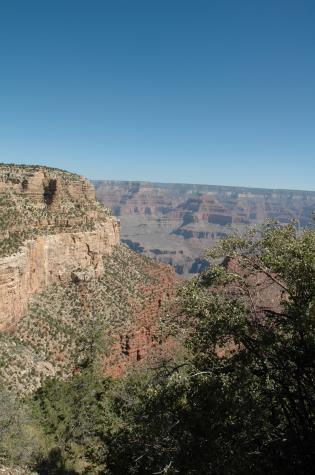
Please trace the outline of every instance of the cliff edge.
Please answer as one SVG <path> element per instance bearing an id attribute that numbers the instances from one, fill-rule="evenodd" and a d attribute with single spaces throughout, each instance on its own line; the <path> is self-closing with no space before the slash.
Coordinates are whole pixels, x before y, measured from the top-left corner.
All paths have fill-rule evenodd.
<path id="1" fill-rule="evenodd" d="M 109 210 L 105 208 L 96 200 L 94 187 L 85 178 L 61 170 L 35 166 L 1 165 L 0 166 L 0 329 L 7 327 L 18 320 L 25 313 L 31 295 L 50 284 L 73 280 L 86 281 L 104 274 L 103 256 L 112 254 L 113 247 L 119 243 L 119 225 Z"/>

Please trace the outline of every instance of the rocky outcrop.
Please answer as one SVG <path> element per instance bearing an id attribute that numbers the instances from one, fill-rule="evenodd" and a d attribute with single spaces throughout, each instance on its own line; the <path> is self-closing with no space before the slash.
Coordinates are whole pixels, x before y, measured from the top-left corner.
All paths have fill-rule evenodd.
<path id="1" fill-rule="evenodd" d="M 108 219 L 108 223 L 102 223 L 98 229 L 90 232 L 74 233 L 65 233 L 38 237 L 34 240 L 28 241 L 19 252 L 11 256 L 0 259 L 0 329 L 19 318 L 25 312 L 30 296 L 47 285 L 57 282 L 64 282 L 72 278 L 79 278 L 83 275 L 83 271 L 92 278 L 101 276 L 104 271 L 103 262 L 103 256 L 110 253 L 119 240 L 119 235 L 116 223 L 113 219 Z"/>
<path id="2" fill-rule="evenodd" d="M 95 189 L 86 179 L 66 172 L 35 167 L 1 166 L 0 171 L 0 197 L 3 202 L 0 233 L 3 243 L 9 243 L 9 247 L 2 248 L 3 255 L 0 259 L 0 329 L 10 325 L 22 316 L 32 295 L 49 284 L 73 280 L 85 280 L 101 276 L 104 272 L 103 257 L 111 253 L 114 246 L 119 243 L 119 227 L 115 218 L 95 200 Z M 3 216 L 11 206 L 12 212 L 7 216 Z"/>
<path id="3" fill-rule="evenodd" d="M 74 201 L 84 200 L 95 200 L 95 190 L 92 184 L 86 178 L 64 171 L 42 167 L 34 167 L 11 165 L 4 165 L 2 164 L 0 168 L 0 193 L 6 193 L 11 192 L 29 197 L 32 201 L 41 204 L 53 205 L 57 208 L 60 203 L 63 196 L 68 195 Z"/>
<path id="4" fill-rule="evenodd" d="M 248 226 L 262 223 L 267 218 L 275 219 L 281 223 L 287 223 L 295 218 L 302 227 L 315 225 L 311 215 L 315 209 L 315 192 L 301 191 L 257 189 L 219 186 L 150 183 L 140 182 L 95 181 L 98 198 L 107 206 L 111 207 L 114 213 L 121 221 L 121 234 L 123 241 L 136 251 L 174 266 L 178 273 L 188 278 L 200 269 L 200 261 L 205 249 L 214 246 L 217 241 L 235 232 L 241 232 Z"/>

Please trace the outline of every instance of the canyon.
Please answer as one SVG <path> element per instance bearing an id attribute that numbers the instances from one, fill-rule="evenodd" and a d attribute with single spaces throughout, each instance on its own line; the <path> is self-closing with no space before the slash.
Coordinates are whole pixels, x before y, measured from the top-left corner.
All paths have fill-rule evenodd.
<path id="1" fill-rule="evenodd" d="M 141 190 L 141 186 L 128 185 L 122 197 L 118 184 L 108 199 L 101 197 L 102 186 L 98 186 L 98 196 L 111 205 L 118 217 L 96 199 L 95 190 L 85 178 L 64 171 L 40 167 L 0 166 L 0 403 L 5 422 L 3 442 L 6 466 L 0 468 L 5 473 L 26 473 L 20 458 L 11 456 L 20 443 L 19 433 L 24 434 L 21 445 L 27 456 L 26 467 L 44 475 L 50 473 L 113 473 L 108 448 L 117 447 L 117 433 L 121 438 L 121 453 L 134 452 L 143 438 L 139 421 L 144 424 L 148 447 L 152 447 L 152 436 L 163 421 L 163 447 L 181 416 L 192 421 L 193 429 L 189 447 L 198 439 L 201 425 L 196 420 L 207 417 L 207 432 L 213 421 L 213 401 L 226 408 L 226 399 L 216 389 L 232 375 L 228 388 L 233 408 L 235 389 L 245 371 L 244 386 L 248 387 L 246 363 L 253 358 L 254 403 L 248 406 L 256 412 L 257 402 L 257 369 L 268 369 L 261 379 L 264 395 L 269 368 L 266 364 L 266 348 L 277 348 L 284 342 L 284 351 L 276 361 L 276 379 L 281 366 L 288 373 L 283 357 L 288 356 L 287 335 L 283 330 L 285 323 L 300 322 L 286 313 L 296 289 L 313 304 L 313 267 L 314 241 L 311 230 L 298 234 L 293 226 L 267 227 L 268 237 L 260 231 L 248 242 L 233 240 L 212 252 L 213 262 L 219 265 L 204 272 L 191 282 L 184 282 L 176 276 L 175 270 L 186 278 L 205 265 L 198 252 L 235 231 L 242 232 L 251 224 L 258 224 L 268 217 L 286 223 L 295 217 L 299 226 L 312 226 L 313 196 L 307 192 L 253 194 L 224 190 L 198 192 L 181 186 L 166 190 Z M 135 235 L 128 234 L 120 241 L 120 216 L 123 230 L 125 215 L 133 222 Z M 205 394 L 211 397 L 198 415 L 199 397 L 204 405 Z M 146 473 L 146 462 L 140 468 L 137 464 L 135 473 Z M 188 433 L 185 424 L 178 438 L 180 442 Z M 135 461 L 141 460 L 144 449 L 141 444 Z M 269 364 L 278 354 L 270 350 Z M 295 305 L 293 316 L 300 311 L 301 305 Z M 29 439 L 35 448 L 28 453 Z M 157 261 L 160 257 L 174 266 Z M 246 418 L 248 409 L 246 405 L 242 418 Z M 234 412 L 227 416 L 234 422 Z M 308 258 L 301 262 L 302 252 Z M 122 473 L 118 456 L 118 472 Z M 125 438 L 131 434 L 135 441 Z M 186 473 L 186 468 L 175 471 Z"/>
<path id="2" fill-rule="evenodd" d="M 161 344 L 156 335 L 156 323 L 173 295 L 176 281 L 174 270 L 169 266 L 158 263 L 137 254 L 120 243 L 120 229 L 118 220 L 95 198 L 95 190 L 89 181 L 82 177 L 62 170 L 34 166 L 6 165 L 2 164 L 0 168 L 0 380 L 20 394 L 28 393 L 39 387 L 44 379 L 49 376 L 69 377 L 83 365 L 86 357 L 86 346 L 95 345 L 100 337 L 101 341 L 99 352 L 104 373 L 117 377 L 133 365 L 138 364 L 151 352 L 156 351 Z"/>
<path id="3" fill-rule="evenodd" d="M 35 390 L 45 377 L 58 375 L 65 378 L 71 375 L 82 362 L 83 355 L 82 342 L 88 337 L 93 341 L 103 334 L 107 351 L 102 357 L 101 365 L 106 373 L 115 377 L 124 373 L 130 366 L 141 364 L 150 355 L 167 352 L 171 341 L 160 341 L 158 323 L 171 303 L 179 282 L 174 271 L 187 278 L 205 268 L 207 261 L 202 258 L 202 252 L 230 233 L 244 231 L 249 225 L 262 223 L 267 217 L 286 223 L 295 218 L 301 227 L 312 226 L 312 214 L 315 202 L 315 192 L 257 190 L 191 185 L 172 185 L 103 181 L 95 182 L 96 191 L 90 182 L 82 177 L 65 171 L 36 166 L 0 165 L 0 368 L 0 377 L 21 392 Z M 262 284 L 254 281 L 252 287 L 257 287 L 266 300 Z M 280 297 L 276 292 L 272 298 L 271 309 Z"/>
<path id="4" fill-rule="evenodd" d="M 203 256 L 205 250 L 214 246 L 217 241 L 234 233 L 241 233 L 249 227 L 259 225 L 267 219 L 275 220 L 283 224 L 296 220 L 301 228 L 314 226 L 312 217 L 315 207 L 315 192 L 310 191 L 261 189 L 238 187 L 203 185 L 175 184 L 98 180 L 93 182 L 96 188 L 97 198 L 106 206 L 112 209 L 115 216 L 120 220 L 122 241 L 135 251 L 173 266 L 178 274 L 185 278 L 190 278 L 208 265 Z"/>

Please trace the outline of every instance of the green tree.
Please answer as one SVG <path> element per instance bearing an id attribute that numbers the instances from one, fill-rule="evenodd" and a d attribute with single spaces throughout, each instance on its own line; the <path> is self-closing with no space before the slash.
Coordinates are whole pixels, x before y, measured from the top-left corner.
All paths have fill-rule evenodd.
<path id="1" fill-rule="evenodd" d="M 42 434 L 40 428 L 35 422 L 28 407 L 14 395 L 6 390 L 3 384 L 0 390 L 0 463 L 11 465 L 31 466 L 36 464 L 37 460 L 42 457 L 45 452 L 45 447 L 42 441 Z"/>
<path id="2" fill-rule="evenodd" d="M 103 377 L 95 369 L 88 369 L 75 375 L 70 379 L 66 381 L 55 379 L 48 379 L 40 389 L 34 394 L 32 403 L 34 416 L 43 429 L 50 449 L 49 455 L 38 464 L 37 469 L 40 474 L 94 474 L 107 473 L 107 465 L 108 441 L 115 424 L 115 414 L 111 410 L 111 403 L 108 395 L 112 382 L 108 379 Z"/>
<path id="3" fill-rule="evenodd" d="M 207 253 L 213 260 L 209 269 L 181 289 L 175 306 L 177 311 L 170 314 L 166 324 L 169 334 L 183 350 L 154 365 L 149 363 L 116 382 L 102 378 L 92 363 L 68 381 L 49 380 L 36 394 L 34 401 L 36 418 L 44 428 L 51 450 L 40 469 L 39 473 L 144 474 L 208 474 L 219 475 L 266 474 L 312 474 L 315 461 L 315 230 L 298 232 L 294 225 L 280 226 L 269 223 L 258 231 L 250 231 L 246 237 L 232 236 Z M 214 265 L 221 256 L 222 264 Z"/>
<path id="4" fill-rule="evenodd" d="M 113 458 L 112 473 L 261 474 L 265 472 L 303 474 L 312 473 L 315 459 L 315 233 L 312 229 L 299 234 L 294 225 L 282 226 L 268 224 L 258 233 L 252 231 L 244 238 L 232 237 L 207 254 L 212 258 L 224 257 L 231 265 L 216 265 L 183 288 L 178 301 L 178 315 L 170 320 L 177 338 L 181 334 L 188 352 L 184 360 L 154 373 L 139 385 L 129 384 L 126 390 L 134 402 L 126 404 L 122 397 L 115 402 L 122 414 L 127 414 L 129 422 L 116 439 L 116 444 L 109 453 Z"/>

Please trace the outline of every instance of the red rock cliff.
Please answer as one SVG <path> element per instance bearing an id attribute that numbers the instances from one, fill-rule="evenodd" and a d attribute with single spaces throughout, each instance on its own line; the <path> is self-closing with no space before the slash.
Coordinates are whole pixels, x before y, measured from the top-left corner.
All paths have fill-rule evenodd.
<path id="1" fill-rule="evenodd" d="M 29 299 L 37 291 L 52 283 L 73 279 L 78 280 L 87 280 L 104 274 L 103 256 L 111 253 L 114 246 L 119 243 L 119 227 L 115 218 L 95 200 L 95 189 L 87 180 L 81 177 L 57 170 L 34 167 L 0 166 L 0 236 L 1 240 L 0 257 L 0 329 L 20 318 L 26 310 Z"/>

